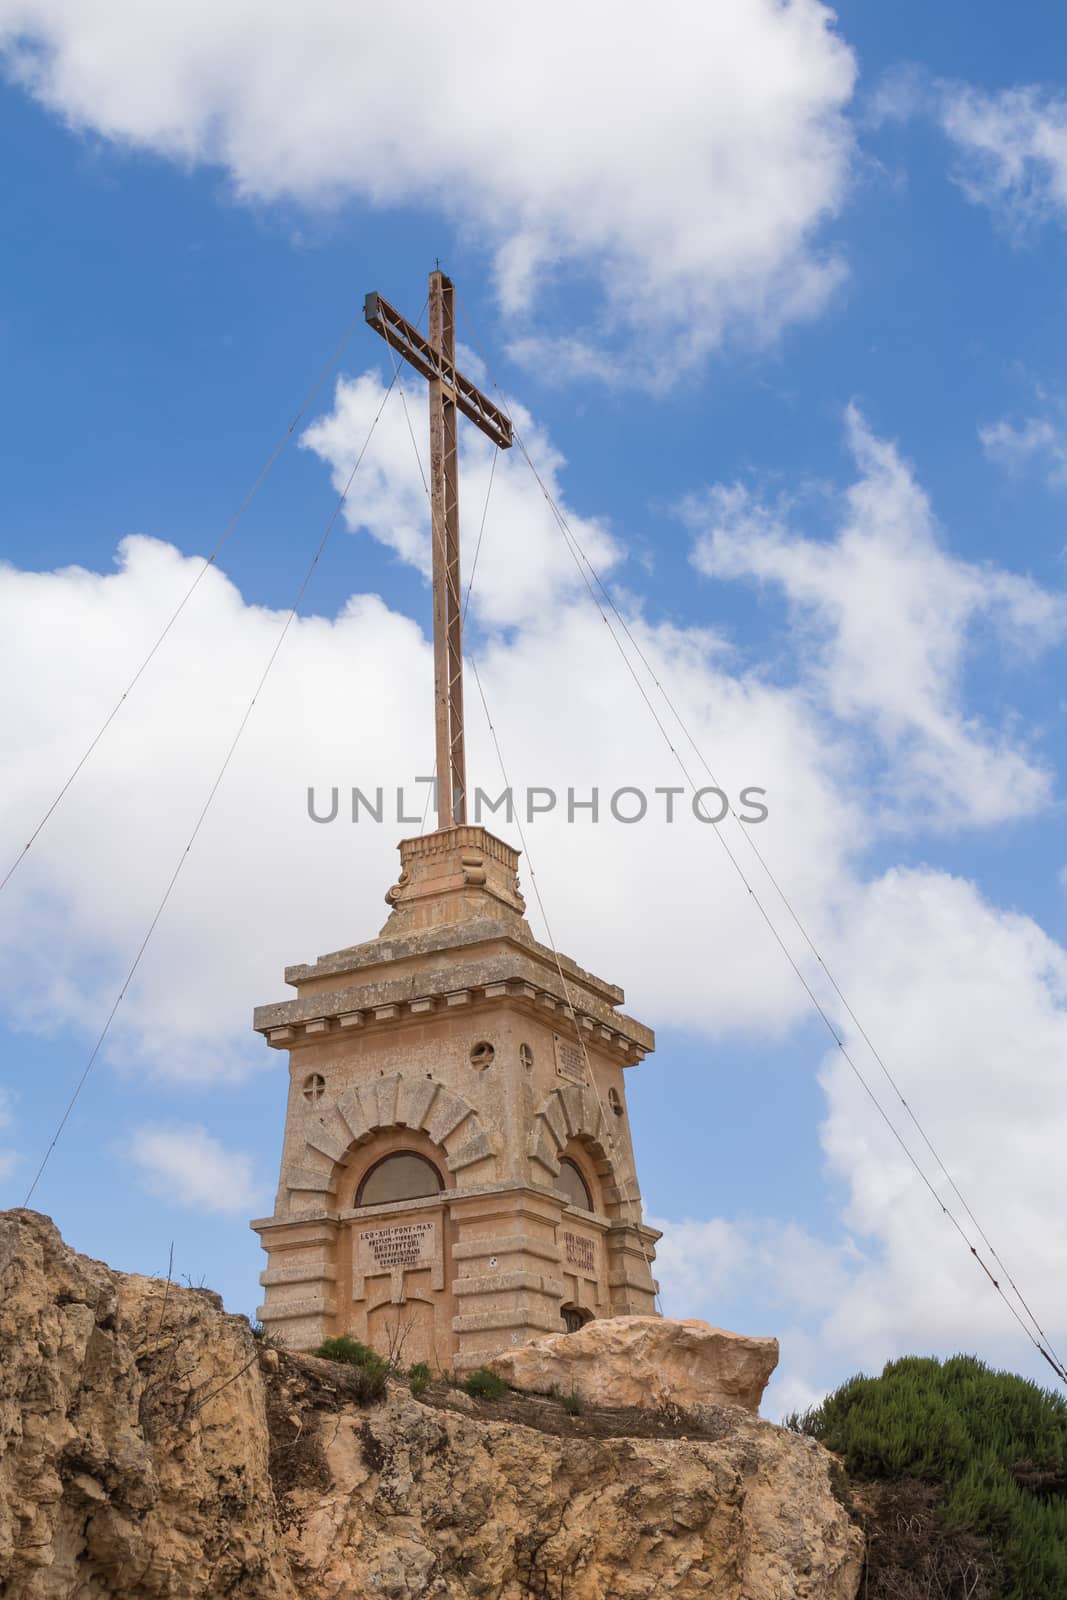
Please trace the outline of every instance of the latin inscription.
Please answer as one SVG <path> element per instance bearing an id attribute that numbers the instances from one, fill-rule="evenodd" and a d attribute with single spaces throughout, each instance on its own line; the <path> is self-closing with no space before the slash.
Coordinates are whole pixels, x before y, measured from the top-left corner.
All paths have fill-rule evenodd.
<path id="1" fill-rule="evenodd" d="M 558 1075 L 571 1081 L 584 1084 L 587 1080 L 583 1053 L 578 1045 L 556 1034 L 554 1038 L 557 1071 Z"/>
<path id="2" fill-rule="evenodd" d="M 580 1272 L 595 1275 L 595 1253 L 593 1241 L 565 1230 L 562 1237 L 566 1262 L 576 1266 Z"/>
<path id="3" fill-rule="evenodd" d="M 408 1267 L 417 1267 L 428 1263 L 433 1259 L 435 1242 L 435 1224 L 429 1220 L 360 1231 L 359 1236 L 360 1266 L 364 1272 L 382 1271 Z"/>

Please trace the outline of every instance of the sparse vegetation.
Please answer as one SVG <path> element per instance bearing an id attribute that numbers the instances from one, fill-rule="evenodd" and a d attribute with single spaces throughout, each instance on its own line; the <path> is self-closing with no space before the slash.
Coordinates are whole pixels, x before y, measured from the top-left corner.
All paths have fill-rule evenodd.
<path id="1" fill-rule="evenodd" d="M 508 1386 L 504 1380 L 483 1366 L 472 1371 L 464 1378 L 461 1386 L 467 1394 L 475 1398 L 491 1400 L 501 1399 L 508 1391 Z"/>
<path id="2" fill-rule="evenodd" d="M 361 1402 L 381 1399 L 386 1393 L 386 1381 L 391 1371 L 389 1363 L 367 1346 L 347 1335 L 342 1335 L 327 1339 L 312 1353 L 319 1358 L 343 1363 L 355 1369 L 360 1374 L 360 1381 L 357 1385 L 358 1397 Z"/>
<path id="3" fill-rule="evenodd" d="M 282 1350 L 286 1348 L 285 1339 L 280 1335 L 274 1334 L 260 1321 L 250 1318 L 250 1327 L 253 1339 L 264 1348 Z"/>
<path id="4" fill-rule="evenodd" d="M 413 1396 L 419 1397 L 425 1394 L 431 1385 L 431 1372 L 428 1364 L 424 1362 L 413 1363 L 409 1369 L 408 1376 L 410 1390 Z"/>
<path id="5" fill-rule="evenodd" d="M 881 1483 L 904 1480 L 920 1486 L 937 1486 L 938 1493 L 927 1499 L 928 1520 L 938 1528 L 967 1534 L 971 1542 L 964 1551 L 957 1540 L 951 1560 L 959 1575 L 943 1574 L 937 1587 L 907 1587 L 904 1568 L 879 1563 L 879 1542 L 872 1535 L 868 1589 L 871 1599 L 924 1594 L 1010 1600 L 1062 1600 L 1067 1593 L 1067 1400 L 1019 1376 L 991 1370 L 974 1357 L 959 1356 L 947 1361 L 912 1357 L 889 1363 L 880 1378 L 855 1377 L 813 1409 L 786 1422 L 843 1457 L 851 1479 Z"/>
<path id="6" fill-rule="evenodd" d="M 569 1415 L 576 1416 L 581 1414 L 584 1408 L 584 1404 L 581 1396 L 576 1390 L 572 1390 L 569 1394 L 565 1395 L 562 1400 L 563 1409 Z"/>

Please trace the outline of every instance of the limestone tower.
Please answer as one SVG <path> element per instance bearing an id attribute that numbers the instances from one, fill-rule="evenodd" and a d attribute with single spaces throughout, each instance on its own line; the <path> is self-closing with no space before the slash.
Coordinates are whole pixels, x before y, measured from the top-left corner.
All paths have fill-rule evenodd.
<path id="1" fill-rule="evenodd" d="M 297 998 L 257 1009 L 254 1024 L 272 1047 L 289 1051 L 290 1081 L 280 1183 L 273 1216 L 252 1223 L 268 1253 L 262 1321 L 298 1351 L 344 1331 L 380 1350 L 447 1369 L 468 1370 L 510 1345 L 599 1316 L 655 1312 L 651 1264 L 657 1233 L 643 1225 L 626 1106 L 624 1072 L 654 1047 L 651 1031 L 617 1011 L 623 992 L 533 939 L 517 882 L 518 853 L 482 828 L 461 825 L 402 842 L 400 879 L 386 897 L 393 909 L 378 938 L 285 971 Z"/>
<path id="2" fill-rule="evenodd" d="M 654 1047 L 651 1031 L 618 1012 L 624 993 L 535 941 L 523 914 L 515 850 L 480 827 L 467 825 L 456 427 L 460 412 L 504 450 L 512 444 L 511 420 L 455 368 L 454 288 L 439 269 L 430 275 L 428 339 L 376 293 L 367 297 L 366 321 L 429 382 L 436 750 L 439 829 L 402 842 L 400 879 L 386 896 L 392 911 L 378 938 L 285 971 L 297 998 L 257 1009 L 254 1024 L 271 1046 L 289 1051 L 290 1081 L 280 1180 L 273 1216 L 253 1222 L 268 1256 L 261 1319 L 295 1350 L 312 1349 L 326 1337 L 344 1332 L 402 1360 L 464 1370 L 541 1333 L 572 1329 L 593 1317 L 656 1310 L 651 1264 L 657 1233 L 643 1226 L 626 1106 L 624 1072 Z"/>

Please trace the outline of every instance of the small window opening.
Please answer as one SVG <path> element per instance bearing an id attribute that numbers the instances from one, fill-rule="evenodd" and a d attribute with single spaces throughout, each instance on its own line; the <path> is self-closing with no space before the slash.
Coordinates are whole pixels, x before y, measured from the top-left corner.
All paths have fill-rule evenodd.
<path id="1" fill-rule="evenodd" d="M 615 1087 L 610 1087 L 608 1091 L 608 1103 L 611 1110 L 615 1116 L 621 1118 L 624 1114 L 624 1109 L 621 1097 L 618 1091 Z"/>
<path id="2" fill-rule="evenodd" d="M 495 1057 L 495 1050 L 492 1044 L 486 1041 L 481 1041 L 472 1047 L 470 1054 L 471 1065 L 483 1070 L 491 1065 Z"/>
<path id="3" fill-rule="evenodd" d="M 310 1104 L 319 1101 L 323 1096 L 325 1089 L 325 1079 L 320 1073 L 314 1073 L 307 1076 L 303 1082 L 302 1091 L 304 1097 Z"/>
<path id="4" fill-rule="evenodd" d="M 519 1050 L 520 1062 L 523 1067 L 527 1070 L 532 1070 L 534 1062 L 534 1055 L 531 1046 L 527 1043 L 522 1043 Z"/>

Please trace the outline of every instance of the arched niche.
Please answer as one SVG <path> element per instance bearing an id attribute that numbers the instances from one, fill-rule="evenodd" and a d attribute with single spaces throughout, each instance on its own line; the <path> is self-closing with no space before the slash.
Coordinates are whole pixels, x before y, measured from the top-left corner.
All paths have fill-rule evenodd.
<path id="1" fill-rule="evenodd" d="M 456 1093 L 430 1077 L 394 1074 L 343 1090 L 335 1102 L 311 1105 L 304 1120 L 304 1161 L 286 1172 L 284 1180 L 291 1197 L 303 1197 L 327 1208 L 351 1209 L 355 1190 L 349 1192 L 350 1179 L 361 1165 L 360 1152 L 371 1142 L 388 1141 L 382 1156 L 399 1147 L 396 1141 L 412 1140 L 411 1149 L 438 1162 L 446 1188 L 493 1182 L 498 1178 L 496 1154 L 491 1140 L 472 1107 Z"/>
<path id="2" fill-rule="evenodd" d="M 595 1093 L 590 1087 L 571 1084 L 555 1089 L 536 1112 L 527 1147 L 536 1179 L 559 1191 L 561 1161 L 570 1159 L 579 1168 L 593 1199 L 593 1210 L 614 1220 L 629 1216 L 631 1203 L 620 1191 L 614 1151 L 614 1133 Z"/>

